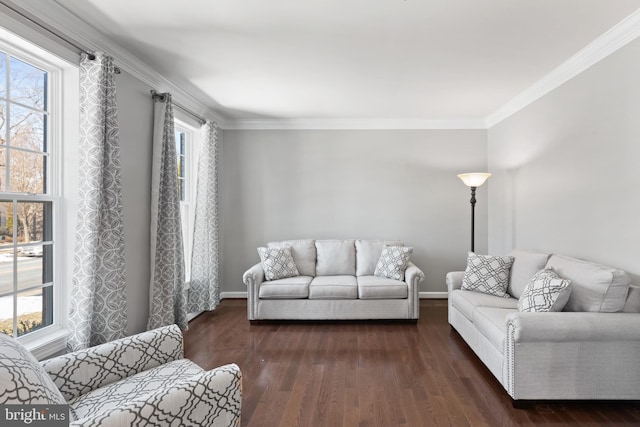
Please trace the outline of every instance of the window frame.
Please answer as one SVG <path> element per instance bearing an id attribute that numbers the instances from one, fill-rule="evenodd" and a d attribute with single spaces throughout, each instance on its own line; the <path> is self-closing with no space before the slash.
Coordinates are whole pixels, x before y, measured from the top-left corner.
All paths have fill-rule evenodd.
<path id="1" fill-rule="evenodd" d="M 52 228 L 51 238 L 52 252 L 53 273 L 52 277 L 53 319 L 52 324 L 16 338 L 30 350 L 37 358 L 41 359 L 64 349 L 67 335 L 67 312 L 72 262 L 62 254 L 72 253 L 74 241 L 72 237 L 74 233 L 69 231 L 69 221 L 66 217 L 77 212 L 73 209 L 66 209 L 74 197 L 65 187 L 74 187 L 64 184 L 69 174 L 64 174 L 63 159 L 67 155 L 66 151 L 77 151 L 78 143 L 75 139 L 79 136 L 78 117 L 74 117 L 79 111 L 79 89 L 75 87 L 79 84 L 79 66 L 68 62 L 34 43 L 16 35 L 5 28 L 0 27 L 0 49 L 11 56 L 47 72 L 47 109 L 46 132 L 47 136 L 46 175 L 46 194 L 36 194 L 10 193 L 0 189 L 0 197 L 4 200 L 16 200 L 32 202 L 46 201 L 52 204 L 50 223 Z M 69 147 L 63 148 L 63 142 L 67 138 Z M 13 295 L 17 293 L 14 288 Z"/>

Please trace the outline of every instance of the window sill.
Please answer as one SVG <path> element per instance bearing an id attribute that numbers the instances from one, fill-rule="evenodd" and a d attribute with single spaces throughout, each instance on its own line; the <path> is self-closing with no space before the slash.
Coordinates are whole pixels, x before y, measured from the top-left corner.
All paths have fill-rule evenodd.
<path id="1" fill-rule="evenodd" d="M 39 360 L 43 360 L 53 356 L 65 350 L 67 337 L 69 333 L 67 329 L 53 326 L 42 331 L 34 336 L 27 336 L 19 338 L 18 341 L 22 344 Z"/>

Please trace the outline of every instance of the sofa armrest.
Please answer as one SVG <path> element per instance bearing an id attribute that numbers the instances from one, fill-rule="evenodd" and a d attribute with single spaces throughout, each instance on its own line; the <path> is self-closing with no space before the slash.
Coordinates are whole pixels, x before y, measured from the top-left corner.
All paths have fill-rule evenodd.
<path id="1" fill-rule="evenodd" d="M 229 364 L 194 376 L 175 383 L 170 386 L 159 390 L 138 400 L 133 400 L 116 409 L 110 410 L 104 410 L 93 416 L 74 421 L 69 425 L 76 426 L 93 426 L 168 425 L 174 424 L 200 426 L 208 425 L 217 426 L 239 426 L 241 413 L 242 375 L 238 366 L 234 364 Z"/>
<path id="2" fill-rule="evenodd" d="M 407 267 L 405 271 L 405 282 L 409 284 L 414 284 L 414 286 L 417 286 L 424 280 L 425 276 L 421 269 L 420 269 L 413 263 L 409 262 Z"/>
<path id="3" fill-rule="evenodd" d="M 409 307 L 409 318 L 414 319 L 419 319 L 419 285 L 424 280 L 425 276 L 421 269 L 411 262 L 409 262 L 406 270 L 405 271 L 405 281 L 408 286 L 408 292 L 409 298 L 412 303 Z"/>
<path id="4" fill-rule="evenodd" d="M 265 278 L 265 273 L 260 262 L 252 267 L 243 274 L 243 281 L 247 287 L 247 316 L 249 320 L 256 320 L 259 298 L 259 287 Z"/>
<path id="5" fill-rule="evenodd" d="M 446 277 L 446 281 L 447 287 L 449 293 L 457 289 L 461 289 L 463 277 L 465 272 L 463 271 L 456 271 L 447 273 Z"/>
<path id="6" fill-rule="evenodd" d="M 265 277 L 263 268 L 260 262 L 246 271 L 243 275 L 243 281 L 247 287 L 254 285 L 258 285 L 263 282 Z"/>
<path id="7" fill-rule="evenodd" d="M 138 373 L 183 357 L 183 348 L 182 333 L 177 325 L 170 325 L 82 350 L 76 351 L 41 362 L 42 366 L 52 379 L 64 397 L 67 401 L 98 388 Z"/>
<path id="8" fill-rule="evenodd" d="M 516 312 L 507 316 L 507 328 L 509 339 L 516 343 L 527 342 L 584 342 L 629 341 L 640 341 L 640 313 L 605 313 L 583 312 L 562 312 L 540 313 Z"/>

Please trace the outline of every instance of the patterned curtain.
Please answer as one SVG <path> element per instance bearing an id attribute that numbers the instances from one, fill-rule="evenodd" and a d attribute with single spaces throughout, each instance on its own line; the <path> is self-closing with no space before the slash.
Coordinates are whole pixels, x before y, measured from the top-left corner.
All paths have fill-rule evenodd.
<path id="1" fill-rule="evenodd" d="M 68 350 L 77 350 L 123 337 L 127 327 L 123 219 L 120 171 L 120 155 L 113 59 L 97 52 L 91 60 L 87 54 L 82 55 L 80 67 L 80 141 L 79 200 L 69 322 L 70 335 L 67 344 Z"/>
<path id="2" fill-rule="evenodd" d="M 182 329 L 187 328 L 183 240 L 181 228 L 180 200 L 178 190 L 176 154 L 173 107 L 170 94 L 153 94 L 154 106 L 153 155 L 152 162 L 151 241 L 150 313 L 147 328 L 151 329 L 175 323 Z"/>
<path id="3" fill-rule="evenodd" d="M 197 182 L 191 268 L 191 278 L 189 292 L 188 311 L 192 313 L 213 310 L 220 304 L 219 276 L 218 202 L 218 164 L 219 148 L 217 132 L 217 125 L 213 122 L 207 121 L 202 129 L 203 136 L 198 164 L 198 178 Z"/>

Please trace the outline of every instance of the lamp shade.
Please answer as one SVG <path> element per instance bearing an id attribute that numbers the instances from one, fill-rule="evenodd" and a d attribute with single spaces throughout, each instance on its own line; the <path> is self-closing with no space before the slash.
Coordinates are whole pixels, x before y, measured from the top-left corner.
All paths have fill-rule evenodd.
<path id="1" fill-rule="evenodd" d="M 491 175 L 490 173 L 465 173 L 457 175 L 464 183 L 466 185 L 470 187 L 478 187 L 482 185 Z"/>

